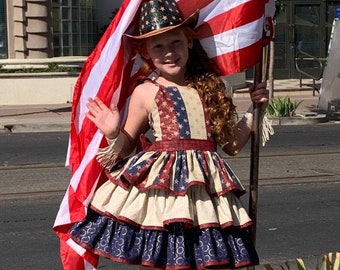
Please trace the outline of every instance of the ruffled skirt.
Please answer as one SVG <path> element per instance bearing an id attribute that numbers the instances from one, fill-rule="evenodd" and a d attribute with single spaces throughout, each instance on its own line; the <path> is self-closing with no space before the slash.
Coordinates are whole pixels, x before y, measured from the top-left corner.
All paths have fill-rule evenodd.
<path id="1" fill-rule="evenodd" d="M 75 224 L 70 231 L 71 237 L 81 245 L 95 253 L 117 262 L 142 265 L 166 269 L 235 268 L 258 264 L 258 257 L 249 236 L 248 229 L 251 224 L 251 220 L 237 196 L 244 191 L 242 186 L 227 164 L 214 152 L 190 150 L 171 152 L 142 152 L 131 158 L 119 162 L 112 170 L 109 175 L 109 180 L 102 185 L 96 192 L 85 220 Z M 202 168 L 197 170 L 193 168 Z"/>

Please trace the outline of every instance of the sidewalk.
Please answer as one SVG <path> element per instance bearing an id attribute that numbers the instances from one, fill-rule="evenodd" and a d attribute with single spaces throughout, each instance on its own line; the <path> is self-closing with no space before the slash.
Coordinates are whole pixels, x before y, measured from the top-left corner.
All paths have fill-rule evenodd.
<path id="1" fill-rule="evenodd" d="M 66 103 L 64 104 L 33 105 L 25 106 L 0 106 L 0 133 L 4 133 L 8 132 L 15 133 L 40 132 L 69 132 L 72 104 L 70 103 Z M 300 88 L 298 79 L 291 79 L 287 80 L 276 80 L 274 87 L 274 97 L 279 97 L 288 96 L 293 100 L 297 101 L 302 100 L 302 102 L 298 108 L 297 113 L 305 115 L 316 112 L 317 108 L 319 95 L 317 91 L 314 97 L 312 89 L 309 85 L 312 85 L 311 80 L 303 80 L 304 86 Z M 248 108 L 251 105 L 247 88 L 235 90 L 233 94 L 234 103 L 236 104 L 238 113 L 242 115 Z"/>
<path id="2" fill-rule="evenodd" d="M 71 111 L 72 103 L 68 103 L 66 104 L 41 105 L 17 106 L 0 106 L 0 133 L 4 133 L 9 132 L 13 133 L 48 132 L 57 132 L 64 131 L 68 132 L 70 127 Z"/>

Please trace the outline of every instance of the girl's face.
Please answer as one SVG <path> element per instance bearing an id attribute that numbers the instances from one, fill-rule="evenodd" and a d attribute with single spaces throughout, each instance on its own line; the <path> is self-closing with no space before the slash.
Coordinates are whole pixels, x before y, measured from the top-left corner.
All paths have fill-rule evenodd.
<path id="1" fill-rule="evenodd" d="M 161 76 L 170 81 L 175 82 L 180 84 L 184 83 L 184 79 L 189 53 L 188 49 L 189 45 L 189 41 L 184 33 L 181 29 L 175 29 L 168 32 L 151 37 L 146 39 L 146 48 L 148 56 L 153 63 L 155 67 L 159 69 Z"/>

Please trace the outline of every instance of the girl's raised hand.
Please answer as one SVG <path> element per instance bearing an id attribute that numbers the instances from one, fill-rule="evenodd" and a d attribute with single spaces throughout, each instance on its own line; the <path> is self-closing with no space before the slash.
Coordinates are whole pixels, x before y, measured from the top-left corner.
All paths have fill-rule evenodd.
<path id="1" fill-rule="evenodd" d="M 93 98 L 95 99 L 89 98 L 88 100 L 87 107 L 89 110 L 86 115 L 88 119 L 90 119 L 104 134 L 108 138 L 112 139 L 118 136 L 120 129 L 120 115 L 118 109 L 115 104 L 111 104 L 109 108 L 97 97 Z"/>

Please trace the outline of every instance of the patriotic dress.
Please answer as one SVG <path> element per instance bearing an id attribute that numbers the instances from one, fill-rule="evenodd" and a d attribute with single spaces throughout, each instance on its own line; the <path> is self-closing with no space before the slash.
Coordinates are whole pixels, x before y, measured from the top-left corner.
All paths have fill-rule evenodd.
<path id="1" fill-rule="evenodd" d="M 108 180 L 96 191 L 90 205 L 86 219 L 74 225 L 70 231 L 71 237 L 78 243 L 92 252 L 118 262 L 142 265 L 164 269 L 179 269 L 234 268 L 258 264 L 258 257 L 249 237 L 248 231 L 251 221 L 238 197 L 246 191 L 225 160 L 223 160 L 217 152 L 206 107 L 195 89 L 184 87 L 159 87 L 149 118 L 149 123 L 155 139 L 153 143 L 144 145 L 143 149 L 132 156 L 118 161 L 108 172 Z"/>

